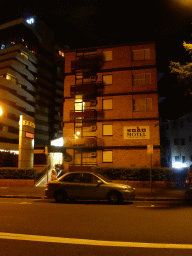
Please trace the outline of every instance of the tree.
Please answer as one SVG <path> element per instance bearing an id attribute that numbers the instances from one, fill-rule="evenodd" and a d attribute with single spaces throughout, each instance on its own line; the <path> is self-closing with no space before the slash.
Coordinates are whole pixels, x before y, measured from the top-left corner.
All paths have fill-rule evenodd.
<path id="1" fill-rule="evenodd" d="M 171 61 L 170 64 L 171 73 L 173 73 L 177 75 L 178 82 L 177 87 L 174 93 L 177 95 L 177 99 L 180 101 L 176 103 L 179 104 L 180 104 L 182 109 L 183 114 L 185 114 L 191 112 L 192 112 L 192 59 L 191 61 L 192 56 L 191 56 L 190 57 L 190 62 L 186 62 L 185 64 L 181 64 L 180 62 L 175 62 Z M 190 43 L 183 42 L 183 47 L 184 45 L 185 50 L 189 52 L 189 54 L 192 55 L 192 44 Z"/>
<path id="2" fill-rule="evenodd" d="M 175 62 L 171 61 L 170 64 L 171 73 L 173 73 L 177 74 L 178 82 L 179 80 L 179 85 L 183 88 L 185 88 L 192 83 L 192 62 L 184 64 L 178 63 L 180 62 Z M 183 45 L 186 51 L 189 51 L 189 55 L 190 53 L 192 56 L 192 44 L 184 42 L 183 41 Z"/>

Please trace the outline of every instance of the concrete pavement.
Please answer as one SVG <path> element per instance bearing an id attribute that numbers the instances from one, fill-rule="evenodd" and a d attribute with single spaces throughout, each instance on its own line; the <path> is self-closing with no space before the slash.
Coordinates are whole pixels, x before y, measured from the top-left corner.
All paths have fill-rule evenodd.
<path id="1" fill-rule="evenodd" d="M 138 201 L 178 201 L 186 198 L 186 195 L 185 190 L 170 189 L 154 188 L 152 190 L 152 194 L 150 188 L 136 188 L 136 196 L 135 200 Z M 33 187 L 0 187 L 0 198 L 20 198 L 39 199 L 43 199 L 44 197 L 44 193 L 46 186 L 35 186 Z"/>

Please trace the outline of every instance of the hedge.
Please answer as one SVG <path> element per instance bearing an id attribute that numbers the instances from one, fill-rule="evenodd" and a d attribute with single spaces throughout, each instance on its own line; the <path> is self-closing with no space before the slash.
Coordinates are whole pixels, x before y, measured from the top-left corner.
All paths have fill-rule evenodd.
<path id="1" fill-rule="evenodd" d="M 120 180 L 139 181 L 149 181 L 150 179 L 150 168 L 128 168 L 108 167 L 92 167 L 93 171 L 102 175 L 110 179 L 111 180 Z M 164 168 L 158 167 L 160 168 L 152 168 L 152 180 L 155 181 L 165 181 L 180 182 L 184 182 L 186 178 L 188 170 L 190 169 L 186 168 L 180 169 L 168 168 Z"/>
<path id="2" fill-rule="evenodd" d="M 0 179 L 34 179 L 35 177 L 35 169 L 21 169 L 17 168 L 3 167 L 4 168 L 0 168 Z"/>

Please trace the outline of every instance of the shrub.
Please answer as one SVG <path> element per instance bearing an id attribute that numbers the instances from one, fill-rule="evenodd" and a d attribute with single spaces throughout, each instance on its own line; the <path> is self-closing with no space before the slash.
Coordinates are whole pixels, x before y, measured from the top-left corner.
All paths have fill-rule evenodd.
<path id="1" fill-rule="evenodd" d="M 112 180 L 119 180 L 140 181 L 149 181 L 150 179 L 150 168 L 145 168 L 147 167 L 141 168 L 135 168 L 137 167 L 132 168 L 126 167 L 128 168 L 112 167 L 93 167 L 93 171 L 98 173 Z M 188 170 L 188 168 L 180 169 L 181 170 L 169 168 L 164 168 L 158 167 L 160 168 L 152 168 L 152 180 L 155 181 L 169 181 L 180 182 L 184 182 L 186 178 Z"/>
<path id="2" fill-rule="evenodd" d="M 18 156 L 17 154 L 11 153 L 8 151 L 3 151 L 1 152 L 0 153 L 0 167 L 17 167 L 18 165 Z"/>

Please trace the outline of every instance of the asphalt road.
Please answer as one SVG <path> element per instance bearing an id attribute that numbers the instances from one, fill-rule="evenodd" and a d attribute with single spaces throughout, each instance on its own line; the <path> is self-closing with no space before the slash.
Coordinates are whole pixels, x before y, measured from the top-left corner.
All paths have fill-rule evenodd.
<path id="1" fill-rule="evenodd" d="M 142 202 L 126 203 L 122 205 L 110 205 L 105 202 L 81 202 L 61 204 L 57 204 L 51 200 L 8 199 L 0 199 L 0 256 L 15 255 L 68 255 L 153 255 L 192 255 L 192 206 L 178 203 L 160 202 Z"/>

